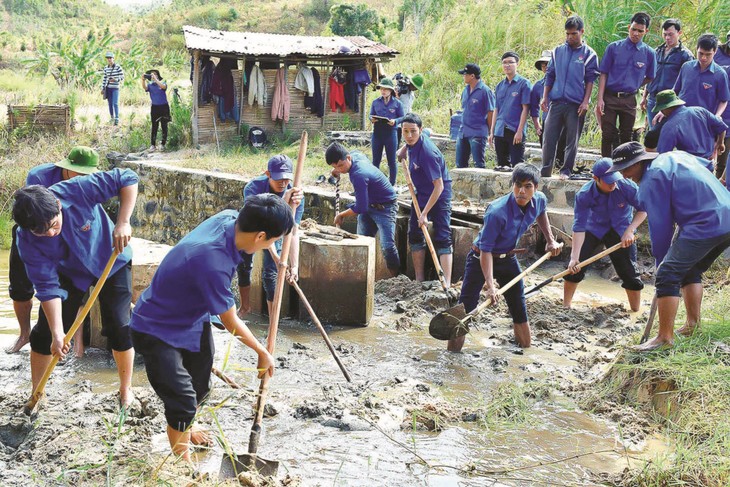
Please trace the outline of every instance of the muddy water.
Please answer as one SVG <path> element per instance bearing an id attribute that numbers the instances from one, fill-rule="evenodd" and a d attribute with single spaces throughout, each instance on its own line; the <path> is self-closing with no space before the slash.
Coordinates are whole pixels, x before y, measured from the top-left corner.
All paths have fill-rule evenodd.
<path id="1" fill-rule="evenodd" d="M 572 399 L 556 388 L 547 396 L 533 402 L 526 421 L 490 428 L 465 417 L 486 405 L 499 386 L 549 380 L 559 375 L 561 381 L 578 381 L 578 355 L 556 346 L 537 346 L 523 352 L 508 343 L 504 316 L 470 335 L 463 354 L 449 354 L 422 329 L 395 331 L 393 310 L 382 305 L 368 328 L 329 328 L 329 334 L 354 379 L 351 385 L 345 381 L 315 329 L 303 323 L 283 321 L 277 348 L 278 369 L 271 383 L 270 402 L 278 414 L 265 420 L 260 455 L 282 461 L 280 472 L 300 476 L 303 485 L 386 486 L 523 485 L 594 485 L 599 481 L 596 475 L 619 472 L 626 467 L 616 425 L 578 409 Z M 93 349 L 83 358 L 57 369 L 48 387 L 49 403 L 45 417 L 68 417 L 67 433 L 89 440 L 66 455 L 51 452 L 41 461 L 42 445 L 35 456 L 9 454 L 0 461 L 0 467 L 13 466 L 0 483 L 7 485 L 26 485 L 33 475 L 55 479 L 64 469 L 100 461 L 102 428 L 94 417 L 108 414 L 109 407 L 116 386 L 116 370 L 107 353 Z M 226 361 L 228 374 L 250 390 L 232 393 L 214 378 L 211 406 L 229 397 L 215 414 L 233 451 L 245 453 L 250 428 L 252 392 L 258 385 L 251 370 L 255 365 L 253 354 L 223 332 L 215 332 L 217 367 Z M 125 439 L 133 450 L 154 466 L 162 461 L 168 450 L 160 404 L 150 401 L 153 419 L 142 417 L 127 425 L 133 431 Z M 3 396 L 28 390 L 28 347 L 13 357 L 0 352 L 0 377 Z M 4 292 L 0 302 L 0 348 L 13 342 L 16 328 L 11 305 Z M 580 286 L 590 292 L 577 296 L 576 304 L 593 301 L 593 289 L 623 300 L 623 291 L 618 284 L 590 278 Z M 414 412 L 431 408 L 442 413 L 442 425 L 433 432 L 413 420 Z M 223 450 L 219 447 L 197 457 L 203 471 L 216 472 Z M 104 469 L 91 470 L 68 484 L 95 485 L 103 482 Z M 148 385 L 142 366 L 136 367 L 134 381 L 142 398 Z M 115 481 L 120 485 L 142 484 L 120 467 Z M 7 252 L 0 252 L 0 289 L 6 289 Z M 664 446 L 660 440 L 649 448 L 643 443 L 630 452 L 637 456 Z M 591 451 L 616 450 L 552 464 L 556 460 Z M 531 466 L 508 474 L 486 474 L 484 470 Z M 264 338 L 266 331 L 263 323 L 250 325 L 257 337 Z M 202 414 L 201 422 L 215 428 L 212 414 Z M 469 464 L 478 466 L 477 475 L 464 473 Z M 556 284 L 544 294 L 549 296 L 561 290 Z M 175 485 L 185 485 L 184 479 L 167 479 Z M 534 277 L 535 283 L 558 268 Z M 15 411 L 1 410 L 3 419 Z M 38 461 L 49 463 L 39 472 Z"/>

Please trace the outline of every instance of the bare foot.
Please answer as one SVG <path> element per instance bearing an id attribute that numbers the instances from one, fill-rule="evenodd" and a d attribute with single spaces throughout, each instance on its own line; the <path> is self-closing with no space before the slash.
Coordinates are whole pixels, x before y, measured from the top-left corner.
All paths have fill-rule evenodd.
<path id="1" fill-rule="evenodd" d="M 639 352 L 647 352 L 661 349 L 666 348 L 671 348 L 673 345 L 673 340 L 665 340 L 658 337 L 646 342 L 643 344 L 632 347 L 632 350 Z"/>
<path id="2" fill-rule="evenodd" d="M 129 408 L 133 402 L 135 397 L 133 393 L 130 388 L 119 389 L 119 400 L 120 408 L 125 409 Z"/>
<path id="3" fill-rule="evenodd" d="M 562 173 L 558 175 L 560 180 L 565 180 L 569 179 L 569 175 L 567 175 Z"/>
<path id="4" fill-rule="evenodd" d="M 680 328 L 680 329 L 676 331 L 676 333 L 686 337 L 691 337 L 698 327 L 698 325 L 696 324 L 685 324 L 685 325 Z"/>
<path id="5" fill-rule="evenodd" d="M 13 346 L 6 348 L 6 353 L 11 354 L 19 352 L 29 341 L 29 336 L 21 335 L 17 339 Z"/>
<path id="6" fill-rule="evenodd" d="M 76 358 L 81 358 L 84 356 L 85 350 L 83 342 L 79 340 L 74 339 L 73 347 L 73 351 Z"/>
<path id="7" fill-rule="evenodd" d="M 209 431 L 204 429 L 197 425 L 193 425 L 190 430 L 191 439 L 191 443 L 196 446 L 200 446 L 213 447 L 213 441 Z"/>
<path id="8" fill-rule="evenodd" d="M 239 319 L 243 320 L 247 314 L 251 312 L 251 307 L 249 306 L 243 307 L 245 306 L 241 306 L 237 311 L 237 315 Z"/>

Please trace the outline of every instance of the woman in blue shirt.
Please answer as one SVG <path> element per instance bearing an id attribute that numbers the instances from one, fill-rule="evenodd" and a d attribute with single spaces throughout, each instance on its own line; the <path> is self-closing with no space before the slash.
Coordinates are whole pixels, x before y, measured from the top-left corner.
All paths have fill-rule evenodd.
<path id="1" fill-rule="evenodd" d="M 382 96 L 372 101 L 370 112 L 370 118 L 373 125 L 373 132 L 371 141 L 373 161 L 374 165 L 379 168 L 382 157 L 383 149 L 385 149 L 390 174 L 389 181 L 395 187 L 397 172 L 396 152 L 397 148 L 397 127 L 404 116 L 403 104 L 395 96 L 395 88 L 391 79 L 384 77 L 377 86 L 380 90 Z"/>
<path id="2" fill-rule="evenodd" d="M 161 124 L 162 128 L 162 137 L 160 150 L 164 150 L 167 141 L 168 133 L 168 123 L 171 119 L 170 113 L 170 109 L 166 95 L 167 85 L 163 80 L 158 69 L 153 69 L 146 72 L 141 80 L 144 90 L 149 93 L 151 101 L 151 142 L 150 151 L 156 150 L 156 141 L 158 129 Z"/>

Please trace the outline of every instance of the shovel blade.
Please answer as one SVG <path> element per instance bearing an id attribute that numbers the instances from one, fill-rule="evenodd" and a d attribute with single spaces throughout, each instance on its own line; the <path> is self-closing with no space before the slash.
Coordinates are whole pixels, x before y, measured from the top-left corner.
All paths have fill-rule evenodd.
<path id="1" fill-rule="evenodd" d="M 232 455 L 224 455 L 219 472 L 219 479 L 237 478 L 239 473 L 246 472 L 254 472 L 265 477 L 276 477 L 278 472 L 279 462 L 274 460 L 268 460 L 253 454 Z"/>
<path id="2" fill-rule="evenodd" d="M 467 324 L 467 314 L 462 303 L 436 314 L 432 319 L 429 326 L 429 332 L 432 337 L 441 340 L 451 340 L 465 335 L 469 332 L 469 328 Z"/>

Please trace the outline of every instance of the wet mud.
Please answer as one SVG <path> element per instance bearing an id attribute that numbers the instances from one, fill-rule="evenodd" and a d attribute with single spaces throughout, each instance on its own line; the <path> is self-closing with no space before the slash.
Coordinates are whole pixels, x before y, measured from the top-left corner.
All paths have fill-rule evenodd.
<path id="1" fill-rule="evenodd" d="M 368 328 L 327 327 L 328 333 L 354 382 L 346 383 L 313 325 L 287 320 L 281 322 L 277 350 L 277 370 L 272 380 L 259 455 L 281 462 L 278 479 L 246 475 L 224 481 L 216 478 L 224 455 L 246 453 L 258 383 L 254 374 L 255 355 L 224 332 L 215 332 L 216 354 L 215 365 L 244 387 L 235 391 L 213 376 L 211 394 L 197 418 L 200 425 L 212 431 L 217 440 L 213 447 L 195 452 L 196 473 L 169 455 L 163 405 L 148 385 L 142 365 L 136 363 L 134 381 L 135 402 L 125 417 L 118 413 L 115 370 L 106 352 L 91 349 L 83 358 L 57 368 L 48 385 L 46 402 L 32 421 L 18 415 L 30 393 L 27 347 L 16 355 L 0 354 L 0 484 L 5 485 L 252 485 L 256 486 L 373 485 L 526 485 L 533 482 L 554 485 L 600 485 L 602 476 L 617 475 L 627 466 L 626 451 L 641 456 L 652 426 L 617 405 L 592 405 L 585 398 L 591 384 L 600 379 L 621 348 L 621 343 L 640 327 L 618 300 L 597 308 L 583 303 L 565 311 L 554 292 L 545 292 L 528 301 L 534 346 L 526 351 L 515 346 L 506 307 L 502 303 L 480 314 L 461 354 L 447 353 L 445 343 L 431 339 L 427 331 L 431 316 L 449 305 L 438 282 L 415 283 L 402 276 L 376 283 L 374 318 Z M 13 322 L 5 315 L 0 325 L 0 347 L 14 340 Z M 263 341 L 267 328 L 255 319 L 251 330 Z M 517 476 L 503 473 L 512 467 L 527 467 Z M 576 454 L 586 455 L 569 461 L 555 461 Z"/>

